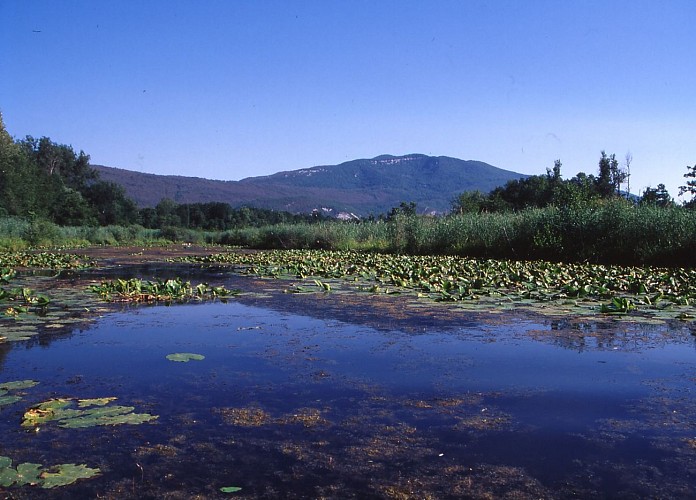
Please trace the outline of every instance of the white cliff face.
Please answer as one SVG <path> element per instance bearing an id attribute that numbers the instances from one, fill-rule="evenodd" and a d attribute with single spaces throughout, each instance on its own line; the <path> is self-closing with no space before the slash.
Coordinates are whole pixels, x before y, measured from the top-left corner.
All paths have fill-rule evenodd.
<path id="1" fill-rule="evenodd" d="M 293 172 L 289 172 L 284 175 L 284 177 L 298 176 L 302 176 L 311 177 L 313 174 L 325 172 L 329 171 L 325 168 L 317 167 L 312 167 L 314 168 L 301 169 Z"/>
<path id="2" fill-rule="evenodd" d="M 373 165 L 380 166 L 397 165 L 406 162 L 415 160 L 418 158 L 410 156 L 405 157 L 396 158 L 374 159 L 369 162 Z"/>
<path id="3" fill-rule="evenodd" d="M 345 212 L 339 212 L 337 216 L 336 217 L 337 219 L 346 221 L 349 220 L 360 220 L 360 217 L 353 213 Z"/>

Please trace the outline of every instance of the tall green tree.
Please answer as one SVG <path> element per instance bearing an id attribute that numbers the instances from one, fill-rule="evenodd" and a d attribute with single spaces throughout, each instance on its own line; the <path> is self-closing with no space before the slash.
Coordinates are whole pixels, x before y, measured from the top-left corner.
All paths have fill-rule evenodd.
<path id="1" fill-rule="evenodd" d="M 452 203 L 452 212 L 460 214 L 469 213 L 478 213 L 486 211 L 488 196 L 478 190 L 461 193 L 459 196 L 458 195 Z"/>
<path id="2" fill-rule="evenodd" d="M 679 186 L 679 196 L 683 196 L 684 194 L 688 194 L 692 196 L 692 199 L 686 202 L 685 205 L 691 207 L 696 207 L 696 164 L 693 166 L 687 166 L 687 173 L 682 176 L 687 179 L 686 185 Z"/>
<path id="3" fill-rule="evenodd" d="M 38 139 L 28 136 L 19 143 L 29 157 L 33 159 L 40 169 L 48 176 L 57 176 L 66 187 L 79 190 L 83 190 L 89 182 L 97 179 L 97 173 L 89 164 L 90 157 L 82 151 L 76 154 L 71 146 L 55 143 L 46 137 Z"/>
<path id="4" fill-rule="evenodd" d="M 668 207 L 674 205 L 673 201 L 664 184 L 660 183 L 656 188 L 651 188 L 649 187 L 644 190 L 639 203 L 642 205 L 656 206 L 661 207 Z"/>
<path id="5" fill-rule="evenodd" d="M 614 166 L 616 160 L 614 155 L 608 156 L 604 150 L 602 150 L 598 166 L 598 175 L 595 181 L 595 188 L 598 194 L 602 198 L 608 198 L 615 192 L 615 188 L 613 172 L 615 167 Z"/>
<path id="6" fill-rule="evenodd" d="M 85 188 L 85 197 L 90 203 L 93 208 L 95 215 L 99 225 L 128 225 L 137 222 L 138 218 L 138 212 L 137 207 L 133 201 L 126 197 L 125 190 L 122 186 L 112 182 L 102 181 L 98 181 L 91 184 Z"/>

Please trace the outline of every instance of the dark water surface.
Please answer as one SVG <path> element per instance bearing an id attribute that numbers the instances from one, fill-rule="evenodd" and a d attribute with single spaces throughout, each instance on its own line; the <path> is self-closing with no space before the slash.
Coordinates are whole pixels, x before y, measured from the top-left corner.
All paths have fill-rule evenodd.
<path id="1" fill-rule="evenodd" d="M 451 313 L 442 308 L 413 308 L 397 297 L 373 308 L 346 295 L 246 296 L 224 303 L 129 308 L 105 315 L 85 329 L 37 342 L 4 344 L 0 360 L 0 382 L 33 378 L 39 385 L 22 391 L 23 401 L 0 408 L 1 454 L 19 463 L 82 463 L 101 469 L 102 475 L 51 491 L 32 487 L 8 489 L 4 497 L 125 498 L 265 497 L 270 498 L 681 498 L 696 497 L 696 382 L 694 338 L 687 327 L 565 321 Z M 83 398 L 118 397 L 117 402 L 160 417 L 152 423 L 67 430 L 48 423 L 35 433 L 19 427 L 26 408 L 55 397 Z M 166 360 L 167 353 L 201 353 L 205 360 L 179 363 Z M 223 486 L 242 487 L 237 494 L 220 493 Z M 245 277 L 247 289 L 257 285 Z"/>

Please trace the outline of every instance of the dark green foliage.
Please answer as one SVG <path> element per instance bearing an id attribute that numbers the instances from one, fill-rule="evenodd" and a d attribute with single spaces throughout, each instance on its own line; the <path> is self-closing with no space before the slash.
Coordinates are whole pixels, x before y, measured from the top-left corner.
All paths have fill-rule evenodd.
<path id="1" fill-rule="evenodd" d="M 137 208 L 134 202 L 126 197 L 124 188 L 112 182 L 101 181 L 97 181 L 85 188 L 84 195 L 95 212 L 99 225 L 126 225 L 134 223 L 137 219 L 138 213 Z"/>
<path id="2" fill-rule="evenodd" d="M 599 172 L 597 177 L 581 172 L 569 180 L 562 180 L 560 159 L 555 161 L 553 169 L 547 169 L 546 175 L 537 175 L 508 181 L 505 185 L 494 189 L 486 197 L 477 192 L 460 194 L 453 202 L 452 213 L 518 211 L 533 208 L 543 208 L 548 206 L 565 207 L 579 207 L 601 200 L 606 200 L 620 196 L 620 189 L 628 174 L 621 168 L 614 154 L 609 156 L 602 150 L 599 162 Z"/>
<path id="3" fill-rule="evenodd" d="M 679 197 L 687 193 L 692 196 L 691 200 L 685 203 L 689 207 L 696 207 L 696 164 L 693 166 L 687 166 L 687 173 L 682 176 L 687 179 L 686 184 L 679 187 Z"/>
<path id="4" fill-rule="evenodd" d="M 191 229 L 210 231 L 226 231 L 249 227 L 260 227 L 274 224 L 295 223 L 308 223 L 317 222 L 325 218 L 318 213 L 306 214 L 292 214 L 288 212 L 249 207 L 233 208 L 230 204 L 218 202 L 179 204 L 168 198 L 163 198 L 154 209 L 150 208 L 140 209 L 138 217 L 144 227 L 162 229 L 162 236 L 173 241 L 184 241 L 181 235 L 188 233 L 184 230 Z"/>
<path id="5" fill-rule="evenodd" d="M 640 205 L 648 205 L 662 207 L 668 207 L 673 205 L 674 203 L 664 184 L 660 183 L 656 188 L 646 188 L 640 200 Z"/>
<path id="6" fill-rule="evenodd" d="M 98 180 L 98 173 L 89 165 L 89 156 L 82 151 L 76 153 L 71 146 L 58 144 L 45 137 L 38 139 L 29 136 L 19 141 L 13 141 L 5 129 L 0 116 L 0 215 L 43 220 L 63 226 L 120 224 L 125 225 L 136 223 L 137 211 L 133 202 L 126 198 L 123 188 L 115 184 Z M 37 241 L 50 239 L 40 233 L 51 226 L 34 227 L 28 237 L 33 244 Z"/>
<path id="7" fill-rule="evenodd" d="M 468 213 L 479 213 L 486 210 L 487 195 L 478 190 L 466 192 L 459 195 L 452 203 L 452 212 L 461 214 Z"/>

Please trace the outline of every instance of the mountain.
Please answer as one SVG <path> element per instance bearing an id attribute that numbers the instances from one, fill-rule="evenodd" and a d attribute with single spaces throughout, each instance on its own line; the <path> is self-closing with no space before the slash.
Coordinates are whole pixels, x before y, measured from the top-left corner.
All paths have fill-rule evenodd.
<path id="1" fill-rule="evenodd" d="M 315 209 L 323 210 L 327 216 L 345 212 L 362 216 L 385 213 L 402 202 L 415 202 L 419 212 L 443 212 L 448 210 L 454 198 L 465 191 L 478 190 L 486 193 L 510 180 L 527 176 L 498 168 L 479 161 L 468 161 L 442 156 L 436 157 L 419 154 L 402 156 L 385 155 L 370 159 L 359 159 L 335 165 L 320 166 L 243 179 L 239 181 L 221 181 L 190 177 L 148 174 L 97 165 L 92 166 L 99 172 L 101 179 L 122 185 L 128 195 L 141 207 L 154 206 L 164 197 L 170 198 L 179 203 L 209 202 L 214 201 L 225 202 L 235 207 L 250 206 L 301 213 L 308 213 Z"/>

